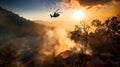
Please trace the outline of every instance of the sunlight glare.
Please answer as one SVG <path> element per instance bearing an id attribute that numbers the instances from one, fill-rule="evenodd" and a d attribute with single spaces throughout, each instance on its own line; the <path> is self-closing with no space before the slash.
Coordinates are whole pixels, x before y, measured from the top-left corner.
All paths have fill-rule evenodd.
<path id="1" fill-rule="evenodd" d="M 72 19 L 79 20 L 83 20 L 85 17 L 85 13 L 81 10 L 75 10 L 73 13 L 72 17 L 74 18 Z"/>

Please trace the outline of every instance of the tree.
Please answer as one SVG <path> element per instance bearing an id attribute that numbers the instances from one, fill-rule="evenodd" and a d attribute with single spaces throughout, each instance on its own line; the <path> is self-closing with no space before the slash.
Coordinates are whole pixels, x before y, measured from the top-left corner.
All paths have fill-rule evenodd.
<path id="1" fill-rule="evenodd" d="M 119 67 L 120 65 L 119 60 L 120 62 L 120 55 L 119 57 L 120 53 L 119 54 L 120 48 L 119 50 L 120 46 L 120 21 L 119 17 L 114 16 L 110 18 L 109 17 L 106 21 L 105 19 L 105 22 L 100 23 L 100 22 L 99 20 L 95 21 L 95 20 L 92 22 L 93 26 L 96 26 L 96 28 L 95 32 L 90 34 L 90 38 L 91 38 L 90 42 L 91 46 L 92 44 L 93 52 L 97 51 L 96 54 L 97 55 L 103 58 L 100 59 L 103 60 L 108 63 L 113 65 L 115 67 Z"/>
<path id="2" fill-rule="evenodd" d="M 77 43 L 79 43 L 83 45 L 84 46 L 82 50 L 82 53 L 86 53 L 85 52 L 89 45 L 88 43 L 89 39 L 88 37 L 89 35 L 88 31 L 89 31 L 90 26 L 84 23 L 86 22 L 82 21 L 81 20 L 80 25 L 76 25 L 74 31 L 70 32 L 71 36 L 69 37 Z"/>

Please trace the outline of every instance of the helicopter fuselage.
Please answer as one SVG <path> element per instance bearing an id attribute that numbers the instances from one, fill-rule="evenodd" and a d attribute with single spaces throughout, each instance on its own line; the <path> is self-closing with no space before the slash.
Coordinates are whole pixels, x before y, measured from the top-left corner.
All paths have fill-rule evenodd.
<path id="1" fill-rule="evenodd" d="M 56 18 L 54 17 L 59 17 L 61 15 L 59 13 L 61 12 L 57 12 L 60 10 L 58 9 L 52 14 L 50 14 L 51 19 L 52 17 Z"/>
<path id="2" fill-rule="evenodd" d="M 60 14 L 55 12 L 52 16 L 50 13 L 51 18 L 53 17 L 57 17 L 61 15 Z"/>

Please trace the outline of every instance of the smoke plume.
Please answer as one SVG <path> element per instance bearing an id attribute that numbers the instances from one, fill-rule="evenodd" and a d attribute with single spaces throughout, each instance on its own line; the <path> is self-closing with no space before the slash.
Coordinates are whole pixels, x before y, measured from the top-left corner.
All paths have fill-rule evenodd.
<path id="1" fill-rule="evenodd" d="M 105 5 L 109 3 L 115 3 L 120 2 L 120 0 L 62 0 L 64 1 L 60 2 L 60 5 L 68 7 L 72 7 L 73 8 L 82 6 L 87 7 L 92 7 L 98 5 Z"/>

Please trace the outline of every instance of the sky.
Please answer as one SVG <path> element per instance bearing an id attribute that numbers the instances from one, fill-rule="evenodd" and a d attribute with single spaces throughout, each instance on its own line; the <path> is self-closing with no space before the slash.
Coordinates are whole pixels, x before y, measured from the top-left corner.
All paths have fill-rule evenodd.
<path id="1" fill-rule="evenodd" d="M 44 10 L 48 9 L 49 8 L 53 8 L 55 6 L 56 2 L 59 2 L 61 0 L 0 0 L 0 5 L 2 5 L 4 7 L 10 8 L 16 10 L 28 11 L 29 10 L 35 10 L 39 9 Z M 46 8 L 47 9 L 45 9 L 45 8 Z"/>
<path id="2" fill-rule="evenodd" d="M 99 19 L 103 21 L 107 18 L 112 16 L 116 16 L 116 15 L 120 14 L 120 0 L 0 0 L 0 6 L 2 6 L 2 7 L 14 12 L 25 18 L 32 20 L 39 20 L 48 22 L 48 25 L 50 25 L 52 21 L 52 25 L 67 27 L 68 27 L 68 24 L 70 29 L 72 24 L 73 25 L 74 25 L 78 23 L 83 20 L 85 20 L 89 25 L 90 23 L 93 19 Z M 51 19 L 49 15 L 53 13 L 53 12 L 57 10 L 57 9 L 61 9 L 58 11 L 62 12 L 58 18 L 53 18 Z"/>

